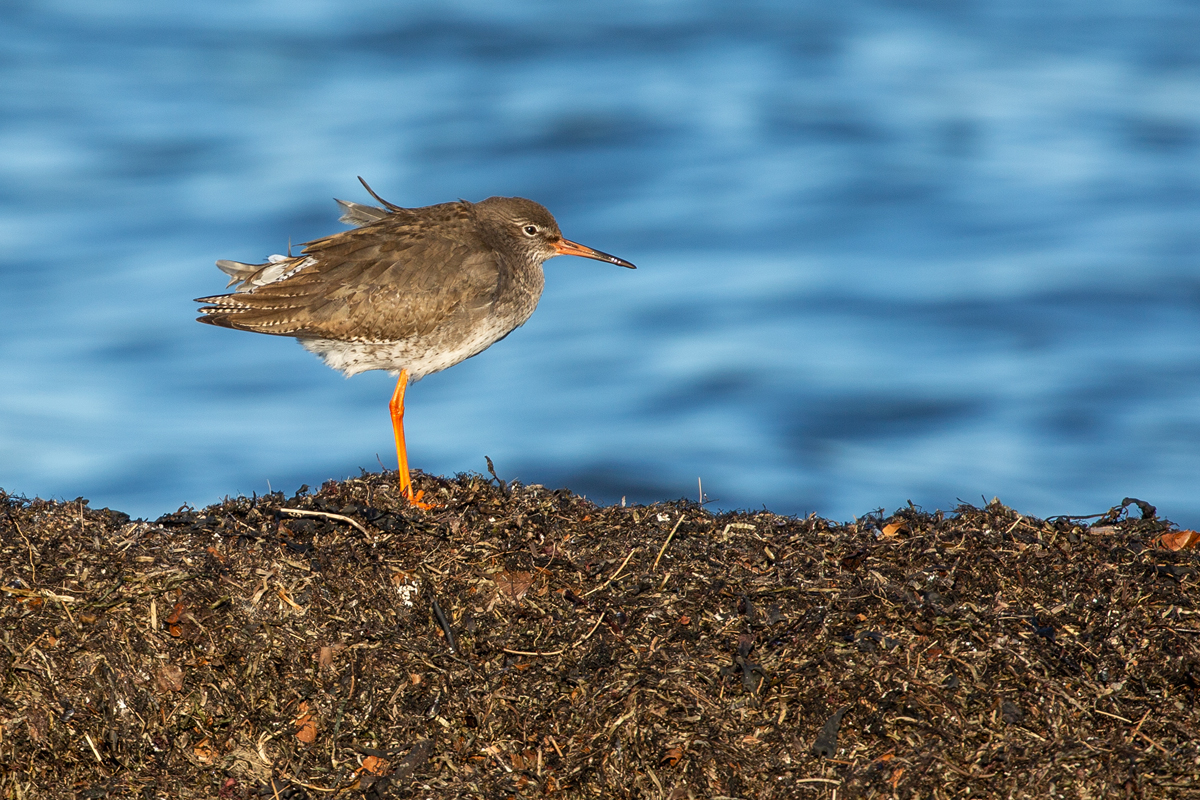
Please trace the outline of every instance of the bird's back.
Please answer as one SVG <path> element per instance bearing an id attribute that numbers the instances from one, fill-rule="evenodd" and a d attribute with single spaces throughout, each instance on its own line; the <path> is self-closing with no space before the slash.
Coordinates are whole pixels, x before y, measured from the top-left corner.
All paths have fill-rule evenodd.
<path id="1" fill-rule="evenodd" d="M 200 322 L 254 332 L 293 336 L 347 374 L 370 369 L 409 369 L 416 377 L 450 366 L 486 348 L 529 318 L 544 286 L 540 264 L 523 264 L 483 241 L 471 204 L 461 201 L 414 209 L 382 208 L 343 203 L 343 219 L 360 227 L 309 242 L 297 257 L 275 257 L 263 265 L 219 264 L 241 284 L 233 294 L 202 298 Z"/>

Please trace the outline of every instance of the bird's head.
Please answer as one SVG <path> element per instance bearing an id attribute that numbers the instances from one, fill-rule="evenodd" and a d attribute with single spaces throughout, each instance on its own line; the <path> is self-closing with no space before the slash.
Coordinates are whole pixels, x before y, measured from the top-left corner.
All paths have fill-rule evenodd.
<path id="1" fill-rule="evenodd" d="M 521 255 L 539 264 L 550 258 L 560 255 L 573 255 L 607 262 L 632 269 L 637 268 L 630 262 L 564 238 L 554 217 L 544 206 L 528 199 L 516 197 L 492 197 L 473 205 L 475 213 L 493 246 Z"/>

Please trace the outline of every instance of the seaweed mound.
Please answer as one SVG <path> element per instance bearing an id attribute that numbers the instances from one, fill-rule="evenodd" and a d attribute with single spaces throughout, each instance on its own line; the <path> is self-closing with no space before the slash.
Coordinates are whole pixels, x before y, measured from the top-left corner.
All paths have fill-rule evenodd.
<path id="1" fill-rule="evenodd" d="M 913 507 L 844 524 L 763 513 L 714 514 L 691 502 L 602 508 L 572 493 L 472 476 L 416 478 L 434 510 L 414 510 L 396 495 L 393 474 L 367 474 L 310 492 L 237 499 L 144 522 L 85 503 L 0 498 L 0 798 L 353 798 L 562 797 L 566 798 L 1157 797 L 1200 793 L 1197 698 L 1200 682 L 1194 541 L 1142 503 L 1140 519 L 1117 507 L 1097 520 L 1028 518 L 998 503 L 930 515 Z"/>

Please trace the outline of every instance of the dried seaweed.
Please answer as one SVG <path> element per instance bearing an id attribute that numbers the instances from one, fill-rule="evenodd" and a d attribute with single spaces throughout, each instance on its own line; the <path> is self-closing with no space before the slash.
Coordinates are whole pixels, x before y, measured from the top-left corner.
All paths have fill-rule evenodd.
<path id="1" fill-rule="evenodd" d="M 574 494 L 471 476 L 416 479 L 435 510 L 413 510 L 396 494 L 393 475 L 367 474 L 308 493 L 241 498 L 147 522 L 86 504 L 0 496 L 0 798 L 517 797 L 611 798 L 1148 797 L 1200 795 L 1197 693 L 1200 689 L 1195 550 L 1161 546 L 1172 526 L 1139 500 L 1140 520 L 1117 507 L 1090 526 L 1079 518 L 1033 519 L 997 503 L 930 515 L 912 507 L 844 524 L 759 513 L 715 514 L 689 502 L 601 508 Z"/>

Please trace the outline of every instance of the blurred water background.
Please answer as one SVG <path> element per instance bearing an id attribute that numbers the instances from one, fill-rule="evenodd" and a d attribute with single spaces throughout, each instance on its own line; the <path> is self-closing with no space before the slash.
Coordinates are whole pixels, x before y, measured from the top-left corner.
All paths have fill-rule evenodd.
<path id="1" fill-rule="evenodd" d="M 3 2 L 0 14 L 0 486 L 11 493 L 90 501 L 147 517 L 231 495 L 297 487 L 395 464 L 386 406 L 394 383 L 384 372 L 344 379 L 290 340 L 198 326 L 191 298 L 223 290 L 215 258 L 252 261 L 340 229 L 333 196 L 367 202 L 356 175 L 402 206 L 520 194 L 548 205 L 569 237 L 636 262 L 637 272 L 566 257 L 549 262 L 543 303 L 528 325 L 480 356 L 417 384 L 408 394 L 407 428 L 413 465 L 431 473 L 483 471 L 489 454 L 502 477 L 571 488 L 603 503 L 698 497 L 698 478 L 714 506 L 849 518 L 912 501 L 930 510 L 994 497 L 1036 516 L 1098 513 L 1132 494 L 1183 525 L 1200 526 L 1200 4 L 1154 0 L 1091 2 L 508 2 Z"/>

